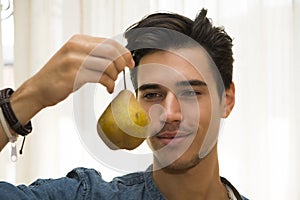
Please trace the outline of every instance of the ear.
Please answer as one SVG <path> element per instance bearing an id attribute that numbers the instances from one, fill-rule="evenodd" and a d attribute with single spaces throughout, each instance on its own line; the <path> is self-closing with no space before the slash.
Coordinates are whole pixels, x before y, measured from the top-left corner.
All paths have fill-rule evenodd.
<path id="1" fill-rule="evenodd" d="M 229 88 L 227 90 L 226 88 L 225 95 L 225 106 L 223 114 L 223 118 L 227 118 L 231 112 L 234 106 L 235 102 L 235 87 L 234 83 L 231 83 Z"/>

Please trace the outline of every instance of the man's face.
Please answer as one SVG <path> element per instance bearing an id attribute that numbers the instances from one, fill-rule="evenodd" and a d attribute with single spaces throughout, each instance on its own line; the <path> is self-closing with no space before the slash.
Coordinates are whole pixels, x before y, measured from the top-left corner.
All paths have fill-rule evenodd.
<path id="1" fill-rule="evenodd" d="M 219 126 L 221 104 L 216 91 L 216 82 L 213 78 L 210 68 L 207 57 L 202 49 L 196 47 L 194 48 L 183 48 L 172 51 L 160 51 L 144 56 L 140 61 L 138 72 L 138 101 L 149 113 L 151 119 L 150 136 L 147 141 L 154 154 L 154 166 L 159 168 L 166 167 L 173 169 L 186 169 L 194 166 L 200 162 L 201 158 L 201 150 L 206 151 L 215 145 L 217 138 Z M 212 134 L 213 139 L 205 139 L 208 134 Z"/>

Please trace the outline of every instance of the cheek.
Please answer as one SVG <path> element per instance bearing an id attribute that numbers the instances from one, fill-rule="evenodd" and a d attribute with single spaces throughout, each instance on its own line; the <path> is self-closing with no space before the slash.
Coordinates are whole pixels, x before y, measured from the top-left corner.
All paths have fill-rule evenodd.
<path id="1" fill-rule="evenodd" d="M 137 100 L 140 105 L 148 114 L 149 116 L 149 111 L 152 105 L 142 100 L 142 98 L 138 97 Z"/>
<path id="2" fill-rule="evenodd" d="M 148 136 L 152 136 L 159 132 L 162 128 L 163 128 L 165 119 L 164 110 L 163 106 L 162 106 L 159 104 L 157 104 L 143 103 L 142 106 L 148 114 L 148 115 L 150 119 L 150 123 L 148 129 Z"/>
<path id="3" fill-rule="evenodd" d="M 200 113 L 200 120 L 199 124 L 206 125 L 208 125 L 209 124 L 211 120 L 212 114 L 211 104 L 209 103 L 208 103 L 204 105 L 200 105 L 199 109 Z"/>
<path id="4" fill-rule="evenodd" d="M 196 103 L 188 103 L 182 104 L 182 113 L 184 121 L 189 121 L 187 122 L 192 123 L 199 126 L 200 125 L 202 126 L 208 123 L 209 124 L 211 120 L 211 105 L 210 100 L 202 100 L 204 101 L 199 101 Z"/>

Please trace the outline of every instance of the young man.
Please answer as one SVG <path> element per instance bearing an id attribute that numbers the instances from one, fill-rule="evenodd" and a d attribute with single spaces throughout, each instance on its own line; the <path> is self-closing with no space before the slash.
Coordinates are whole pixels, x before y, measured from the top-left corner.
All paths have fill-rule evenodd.
<path id="1" fill-rule="evenodd" d="M 66 98 L 69 94 L 78 89 L 87 82 L 98 82 L 105 86 L 109 92 L 113 91 L 115 81 L 118 75 L 127 65 L 131 70 L 132 79 L 139 103 L 148 111 L 151 118 L 150 135 L 146 140 L 153 151 L 153 164 L 144 172 L 138 172 L 119 177 L 107 184 L 95 170 L 80 168 L 74 169 L 64 178 L 53 180 L 39 180 L 28 186 L 21 185 L 17 187 L 5 182 L 0 182 L 0 197 L 14 199 L 156 199 L 211 199 L 215 200 L 234 199 L 244 199 L 230 183 L 219 175 L 217 148 L 217 140 L 221 118 L 226 118 L 230 113 L 234 105 L 234 85 L 232 81 L 232 41 L 225 31 L 212 25 L 206 17 L 206 10 L 202 10 L 194 21 L 176 14 L 159 13 L 150 15 L 128 29 L 125 34 L 128 41 L 127 50 L 115 41 L 79 35 L 70 39 L 36 75 L 29 79 L 18 89 L 14 93 L 8 89 L 1 91 L 1 107 L 6 120 L 1 121 L 2 127 L 0 131 L 1 141 L 1 149 L 17 134 L 27 134 L 31 128 L 29 121 L 34 115 L 45 107 L 54 105 Z M 10 122 L 17 119 L 23 126 L 15 126 Z M 10 114 L 14 113 L 15 117 Z"/>

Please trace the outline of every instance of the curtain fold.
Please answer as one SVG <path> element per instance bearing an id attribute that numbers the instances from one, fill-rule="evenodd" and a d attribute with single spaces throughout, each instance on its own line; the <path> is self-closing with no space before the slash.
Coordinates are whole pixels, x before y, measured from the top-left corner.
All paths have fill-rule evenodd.
<path id="1" fill-rule="evenodd" d="M 298 58 L 300 54 L 300 0 L 293 0 L 250 0 L 209 1 L 201 0 L 175 0 L 171 1 L 149 0 L 142 1 L 138 0 L 89 0 L 14 0 L 15 34 L 15 64 L 14 69 L 15 85 L 19 86 L 22 82 L 39 70 L 58 48 L 74 34 L 82 33 L 102 37 L 113 37 L 121 34 L 129 26 L 147 14 L 158 11 L 169 11 L 183 14 L 193 19 L 199 10 L 203 7 L 208 9 L 208 17 L 212 19 L 215 25 L 224 25 L 225 29 L 234 39 L 234 80 L 236 87 L 236 105 L 231 115 L 226 121 L 220 137 L 219 148 L 221 174 L 233 182 L 241 192 L 251 199 L 300 199 L 298 188 L 300 176 L 299 141 L 300 118 L 298 113 L 300 112 L 299 101 L 300 82 L 298 77 L 300 73 L 300 62 Z M 95 160 L 88 152 L 80 138 L 74 116 L 74 109 L 79 109 L 83 113 L 82 120 L 83 125 L 90 114 L 84 112 L 87 108 L 82 97 L 82 105 L 74 107 L 74 97 L 72 96 L 56 106 L 44 110 L 33 118 L 34 131 L 26 140 L 24 152 L 16 164 L 10 164 L 5 153 L 0 156 L 1 162 L 8 162 L 0 167 L 0 178 L 17 183 L 29 183 L 39 177 L 43 178 L 63 176 L 73 168 L 78 166 L 93 167 L 99 170 L 107 180 L 122 173 L 116 171 Z M 96 118 L 100 113 L 99 108 L 105 107 L 110 98 L 100 91 L 100 95 L 95 93 L 95 98 L 100 100 L 94 104 Z M 0 72 L 2 76 L 2 66 Z"/>
<path id="2" fill-rule="evenodd" d="M 3 56 L 2 51 L 2 27 L 1 23 L 2 25 L 2 20 L 0 20 L 0 67 L 1 65 L 0 70 L 0 84 L 1 88 L 4 87 L 3 76 L 3 61 L 2 54 Z M 2 11 L 2 4 L 0 4 L 0 11 Z"/>

